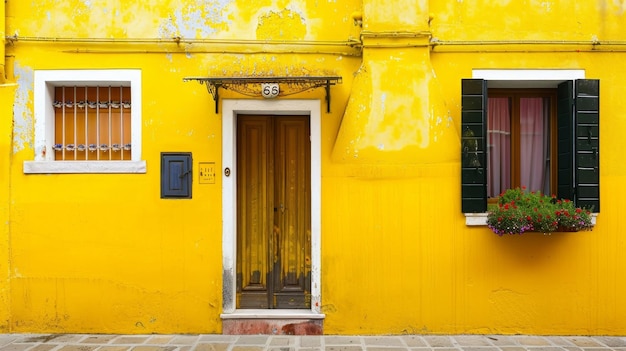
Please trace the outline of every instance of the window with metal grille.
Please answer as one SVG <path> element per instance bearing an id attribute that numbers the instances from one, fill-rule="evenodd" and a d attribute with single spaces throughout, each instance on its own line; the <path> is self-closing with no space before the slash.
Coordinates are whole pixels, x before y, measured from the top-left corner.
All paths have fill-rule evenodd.
<path id="1" fill-rule="evenodd" d="M 100 161 L 115 160 L 130 160 L 132 147 L 131 138 L 131 94 L 130 87 L 116 86 L 100 87 L 75 86 L 71 87 L 55 87 L 54 108 L 55 140 L 53 145 L 55 160 L 96 160 Z"/>
<path id="2" fill-rule="evenodd" d="M 98 69 L 94 70 L 35 70 L 34 75 L 34 88 L 33 92 L 34 108 L 34 160 L 25 160 L 23 172 L 27 174 L 48 173 L 146 173 L 146 162 L 142 158 L 142 72 L 137 69 Z"/>

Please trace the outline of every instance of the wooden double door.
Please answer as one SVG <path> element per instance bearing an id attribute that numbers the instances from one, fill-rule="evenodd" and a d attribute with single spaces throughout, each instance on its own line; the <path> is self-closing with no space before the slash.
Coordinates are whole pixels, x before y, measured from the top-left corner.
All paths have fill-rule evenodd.
<path id="1" fill-rule="evenodd" d="M 237 308 L 274 309 L 310 308 L 311 266 L 311 186 L 310 125 L 308 116 L 275 116 L 237 115 Z"/>

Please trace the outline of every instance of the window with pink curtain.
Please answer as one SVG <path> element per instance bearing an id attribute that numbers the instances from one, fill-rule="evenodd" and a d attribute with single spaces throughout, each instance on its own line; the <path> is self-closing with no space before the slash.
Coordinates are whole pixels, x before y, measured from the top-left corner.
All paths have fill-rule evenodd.
<path id="1" fill-rule="evenodd" d="M 530 191 L 540 191 L 550 195 L 550 119 L 549 98 L 539 97 L 489 97 L 488 103 L 488 197 L 496 197 L 506 189 L 519 186 L 524 186 Z M 519 159 L 519 164 L 512 164 L 513 160 Z"/>

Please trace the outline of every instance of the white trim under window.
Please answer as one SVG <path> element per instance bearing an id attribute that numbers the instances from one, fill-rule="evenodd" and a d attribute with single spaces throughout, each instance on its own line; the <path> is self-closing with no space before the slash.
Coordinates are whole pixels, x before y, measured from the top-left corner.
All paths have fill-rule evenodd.
<path id="1" fill-rule="evenodd" d="M 35 70 L 34 75 L 34 100 L 35 140 L 34 144 L 35 154 L 34 161 L 24 161 L 23 172 L 27 174 L 36 173 L 146 173 L 146 162 L 142 158 L 142 150 L 141 133 L 142 121 L 141 112 L 142 108 L 141 99 L 141 71 L 137 69 L 113 69 L 111 70 Z M 132 148 L 130 160 L 126 161 L 55 161 L 53 148 L 54 142 L 54 89 L 58 86 L 130 86 L 132 95 L 131 116 L 131 138 Z"/>

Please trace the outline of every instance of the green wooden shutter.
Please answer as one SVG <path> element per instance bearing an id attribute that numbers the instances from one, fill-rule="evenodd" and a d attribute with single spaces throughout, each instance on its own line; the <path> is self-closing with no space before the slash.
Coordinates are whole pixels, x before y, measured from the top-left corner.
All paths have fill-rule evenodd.
<path id="1" fill-rule="evenodd" d="M 584 79 L 575 81 L 575 140 L 575 170 L 576 204 L 580 207 L 591 208 L 595 212 L 600 212 L 599 189 L 599 177 L 600 173 L 599 166 L 599 80 L 591 80 Z"/>
<path id="2" fill-rule="evenodd" d="M 461 200 L 463 213 L 475 213 L 486 212 L 487 208 L 487 161 L 486 157 L 487 121 L 487 81 L 480 79 L 463 79 L 462 84 L 461 159 Z"/>
<path id="3" fill-rule="evenodd" d="M 573 85 L 573 81 L 567 81 L 558 85 L 557 94 L 557 128 L 558 148 L 557 171 L 557 179 L 558 183 L 557 190 L 557 194 L 558 198 L 575 200 L 574 179 L 574 146 L 573 131 L 574 119 L 573 108 L 574 102 Z"/>

